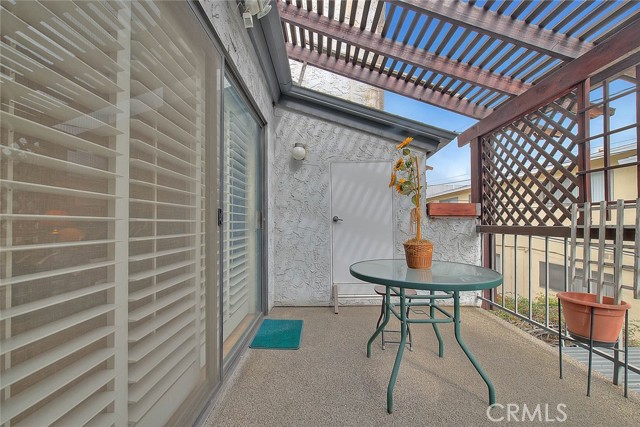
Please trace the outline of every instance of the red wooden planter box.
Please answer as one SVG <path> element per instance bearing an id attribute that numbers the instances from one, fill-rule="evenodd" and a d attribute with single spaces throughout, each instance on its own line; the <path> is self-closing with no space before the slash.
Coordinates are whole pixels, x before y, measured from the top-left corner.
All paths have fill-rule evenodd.
<path id="1" fill-rule="evenodd" d="M 479 204 L 473 203 L 427 203 L 427 214 L 431 217 L 479 217 Z"/>

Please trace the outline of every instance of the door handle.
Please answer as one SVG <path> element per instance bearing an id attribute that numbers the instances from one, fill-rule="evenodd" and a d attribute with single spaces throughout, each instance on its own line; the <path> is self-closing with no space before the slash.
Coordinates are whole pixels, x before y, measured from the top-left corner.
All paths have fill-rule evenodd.
<path id="1" fill-rule="evenodd" d="M 339 216 L 335 216 L 332 218 L 333 222 L 337 222 L 336 223 L 340 221 L 342 221 L 344 220 L 338 217 Z"/>

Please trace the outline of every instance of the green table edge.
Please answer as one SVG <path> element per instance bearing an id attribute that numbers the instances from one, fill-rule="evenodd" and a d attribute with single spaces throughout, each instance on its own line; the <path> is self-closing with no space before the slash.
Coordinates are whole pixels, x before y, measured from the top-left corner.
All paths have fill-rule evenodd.
<path id="1" fill-rule="evenodd" d="M 470 266 L 492 272 L 496 275 L 495 279 L 489 281 L 485 281 L 481 283 L 461 284 L 440 283 L 436 284 L 430 283 L 408 282 L 405 280 L 398 280 L 382 278 L 368 275 L 354 271 L 354 267 L 360 264 L 375 261 L 391 261 L 393 260 L 375 259 L 377 260 L 365 260 L 354 263 L 350 267 L 350 274 L 356 278 L 371 283 L 375 283 L 388 286 L 421 290 L 446 291 L 474 291 L 492 289 L 500 286 L 503 282 L 503 276 L 496 271 L 485 267 L 462 263 L 446 261 L 432 261 L 435 263 L 442 263 L 465 266 L 466 269 Z M 405 261 L 397 258 L 392 261 L 401 261 Z"/>

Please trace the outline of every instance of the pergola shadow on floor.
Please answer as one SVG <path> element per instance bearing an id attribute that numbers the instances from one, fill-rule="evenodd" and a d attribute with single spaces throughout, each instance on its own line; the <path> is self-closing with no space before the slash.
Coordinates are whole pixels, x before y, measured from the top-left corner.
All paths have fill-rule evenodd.
<path id="1" fill-rule="evenodd" d="M 395 391 L 394 413 L 386 413 L 386 389 L 397 348 L 395 344 L 388 344 L 383 351 L 378 341 L 374 346 L 371 360 L 366 358 L 366 343 L 374 328 L 379 311 L 377 307 L 343 307 L 337 316 L 329 307 L 305 308 L 274 308 L 269 318 L 304 319 L 301 349 L 294 351 L 262 350 L 249 349 L 230 378 L 208 417 L 205 426 L 301 426 L 452 425 L 457 426 L 496 425 L 487 415 L 488 397 L 486 387 L 455 341 L 452 325 L 441 325 L 445 346 L 445 358 L 439 359 L 437 353 L 437 342 L 430 325 L 413 325 L 414 351 L 405 351 Z M 558 379 L 558 358 L 555 349 L 517 329 L 481 309 L 463 308 L 462 332 L 465 340 L 494 383 L 498 405 L 489 412 L 493 419 L 508 422 L 508 405 L 513 405 L 511 422 L 526 420 L 532 415 L 536 423 L 565 418 L 563 425 L 598 426 L 636 426 L 640 411 L 640 397 L 633 393 L 625 400 L 621 387 L 613 386 L 609 379 L 594 378 L 592 397 L 586 397 L 586 369 L 565 361 L 565 380 Z M 529 415 L 523 413 L 526 404 Z M 535 413 L 538 404 L 541 412 Z"/>

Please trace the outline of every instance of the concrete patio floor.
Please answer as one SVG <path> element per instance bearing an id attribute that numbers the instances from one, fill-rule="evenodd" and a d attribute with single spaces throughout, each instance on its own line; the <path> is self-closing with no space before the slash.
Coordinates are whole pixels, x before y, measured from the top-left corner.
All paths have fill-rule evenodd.
<path id="1" fill-rule="evenodd" d="M 205 422 L 206 426 L 385 426 L 393 425 L 450 426 L 518 425 L 548 422 L 570 426 L 637 426 L 640 422 L 640 397 L 634 393 L 625 400 L 622 388 L 612 385 L 610 381 L 594 375 L 591 397 L 586 397 L 587 371 L 576 362 L 565 361 L 565 379 L 559 380 L 557 350 L 480 309 L 462 308 L 462 333 L 467 344 L 494 383 L 498 405 L 487 416 L 488 395 L 486 386 L 455 341 L 452 325 L 440 325 L 446 349 L 444 359 L 437 356 L 437 341 L 430 325 L 412 325 L 414 351 L 405 351 L 395 390 L 394 413 L 386 413 L 386 389 L 397 348 L 397 344 L 389 344 L 382 351 L 378 337 L 370 360 L 366 356 L 366 343 L 375 325 L 380 308 L 371 306 L 361 307 L 342 307 L 337 315 L 328 307 L 304 308 L 274 308 L 268 318 L 304 319 L 301 349 L 297 350 L 247 350 L 221 392 Z"/>

